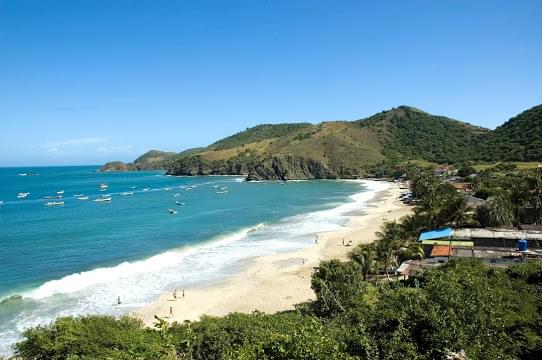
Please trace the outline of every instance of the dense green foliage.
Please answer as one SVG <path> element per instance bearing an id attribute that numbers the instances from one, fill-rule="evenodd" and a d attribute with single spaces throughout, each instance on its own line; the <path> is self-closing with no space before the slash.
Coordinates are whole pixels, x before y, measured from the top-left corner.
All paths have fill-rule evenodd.
<path id="1" fill-rule="evenodd" d="M 487 137 L 486 142 L 474 158 L 487 161 L 542 161 L 542 105 L 538 105 L 514 117 L 498 128 Z"/>
<path id="2" fill-rule="evenodd" d="M 211 150 L 221 150 L 228 149 L 259 141 L 276 138 L 291 134 L 291 133 L 309 126 L 311 125 L 307 123 L 295 123 L 291 124 L 263 124 L 251 128 L 247 128 L 246 130 L 225 138 L 214 143 L 207 147 Z"/>
<path id="3" fill-rule="evenodd" d="M 384 154 L 390 159 L 400 160 L 413 159 L 421 159 L 433 162 L 457 162 L 472 158 L 480 141 L 489 131 L 441 116 L 435 116 L 411 107 L 402 106 L 395 109 L 378 114 L 365 120 L 360 121 L 360 125 L 371 129 L 380 136 L 384 145 Z"/>

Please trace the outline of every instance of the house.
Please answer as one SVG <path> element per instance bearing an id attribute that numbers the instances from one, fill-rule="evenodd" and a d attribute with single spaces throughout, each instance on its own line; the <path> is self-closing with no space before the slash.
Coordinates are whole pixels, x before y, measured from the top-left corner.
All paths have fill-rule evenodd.
<path id="1" fill-rule="evenodd" d="M 450 167 L 451 166 L 445 165 L 441 166 L 439 166 L 434 169 L 433 172 L 434 176 L 447 176 L 452 174 L 452 171 Z"/>

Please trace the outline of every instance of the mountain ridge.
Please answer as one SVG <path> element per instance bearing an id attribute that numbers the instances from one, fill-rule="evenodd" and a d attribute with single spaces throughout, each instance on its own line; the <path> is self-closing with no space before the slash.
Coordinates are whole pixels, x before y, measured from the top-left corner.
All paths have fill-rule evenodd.
<path id="1" fill-rule="evenodd" d="M 542 160 L 542 124 L 542 104 L 518 114 L 493 131 L 488 129 L 443 116 L 435 115 L 410 106 L 401 105 L 365 118 L 352 121 L 328 121 L 317 124 L 303 123 L 261 124 L 217 141 L 206 147 L 186 150 L 180 153 L 167 153 L 154 150 L 143 155 L 127 166 L 127 170 L 162 169 L 171 175 L 245 175 L 249 180 L 341 178 L 355 178 L 365 176 L 371 169 L 383 163 L 399 163 L 411 160 L 421 160 L 439 163 L 452 163 L 472 161 L 505 161 Z M 526 131 L 528 127 L 534 129 L 534 138 Z M 116 167 L 125 170 L 116 162 L 112 162 Z M 102 169 L 107 172 L 107 164 Z"/>

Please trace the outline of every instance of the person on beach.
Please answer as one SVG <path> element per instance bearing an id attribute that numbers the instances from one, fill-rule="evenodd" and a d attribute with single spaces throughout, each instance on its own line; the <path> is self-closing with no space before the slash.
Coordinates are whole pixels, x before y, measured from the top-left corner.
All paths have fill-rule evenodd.
<path id="1" fill-rule="evenodd" d="M 174 307 L 170 306 L 169 313 L 169 317 L 171 318 L 173 314 L 173 308 Z"/>
<path id="2" fill-rule="evenodd" d="M 120 296 L 118 296 L 117 301 L 117 305 L 120 305 L 121 304 L 121 300 Z"/>
<path id="3" fill-rule="evenodd" d="M 345 246 L 345 240 L 343 237 L 342 241 L 342 245 Z"/>
<path id="4" fill-rule="evenodd" d="M 182 298 L 186 297 L 185 296 L 185 292 L 183 288 L 182 293 Z"/>
<path id="5" fill-rule="evenodd" d="M 177 290 L 175 289 L 173 293 L 173 297 L 175 301 L 177 298 Z"/>
<path id="6" fill-rule="evenodd" d="M 315 240 L 315 244 L 319 243 L 318 242 L 318 235 L 316 235 Z"/>

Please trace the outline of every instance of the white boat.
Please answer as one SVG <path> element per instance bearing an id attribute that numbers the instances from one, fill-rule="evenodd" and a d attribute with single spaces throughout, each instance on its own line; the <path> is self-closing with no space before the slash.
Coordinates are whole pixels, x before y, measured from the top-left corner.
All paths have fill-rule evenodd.
<path id="1" fill-rule="evenodd" d="M 62 195 L 58 195 L 56 196 L 47 196 L 43 198 L 45 199 L 61 199 L 62 197 Z"/>
<path id="2" fill-rule="evenodd" d="M 28 176 L 28 174 L 26 173 L 19 173 L 18 176 Z"/>
<path id="3" fill-rule="evenodd" d="M 220 186 L 216 185 L 211 186 L 214 188 L 218 188 Z"/>
<path id="4" fill-rule="evenodd" d="M 17 194 L 17 198 L 25 198 L 31 193 L 27 192 L 21 192 Z"/>
<path id="5" fill-rule="evenodd" d="M 57 195 L 60 195 L 64 194 L 64 190 L 61 190 L 56 192 Z"/>
<path id="6" fill-rule="evenodd" d="M 220 190 L 222 191 L 217 191 L 214 193 L 219 194 L 227 194 L 228 192 L 228 190 Z"/>
<path id="7" fill-rule="evenodd" d="M 150 191 L 150 188 L 144 188 L 143 191 L 146 191 L 144 192 L 149 191 Z"/>
<path id="8" fill-rule="evenodd" d="M 60 206 L 64 205 L 64 201 L 60 201 L 58 202 L 47 202 L 43 204 L 46 206 Z"/>
<path id="9" fill-rule="evenodd" d="M 106 188 L 102 188 L 98 190 L 101 192 L 103 192 L 109 190 Z"/>
<path id="10" fill-rule="evenodd" d="M 130 186 L 130 189 L 135 189 L 137 187 L 135 186 Z"/>
<path id="11" fill-rule="evenodd" d="M 86 195 L 84 194 L 75 194 L 72 196 L 77 197 L 82 197 Z"/>
<path id="12" fill-rule="evenodd" d="M 111 202 L 112 198 L 111 200 L 111 197 L 106 197 L 108 198 L 102 198 L 94 199 L 93 202 Z"/>
<path id="13" fill-rule="evenodd" d="M 168 210 L 170 214 L 177 214 L 177 210 L 173 209 L 170 209 Z"/>
<path id="14" fill-rule="evenodd" d="M 173 189 L 169 187 L 167 187 L 163 189 L 165 190 L 163 191 L 169 191 Z"/>
<path id="15" fill-rule="evenodd" d="M 90 198 L 87 196 L 80 196 L 82 197 L 78 197 L 77 200 L 87 200 Z"/>
<path id="16" fill-rule="evenodd" d="M 109 194 L 105 194 L 100 197 L 104 198 L 111 198 L 111 195 Z"/>
<path id="17" fill-rule="evenodd" d="M 122 196 L 127 196 L 134 195 L 134 192 L 132 191 L 128 192 L 123 192 L 119 194 Z"/>
<path id="18" fill-rule="evenodd" d="M 180 195 L 181 194 L 177 193 L 172 196 L 174 197 L 179 197 Z"/>
<path id="19" fill-rule="evenodd" d="M 108 188 L 108 185 L 104 183 L 103 183 L 99 185 L 100 189 L 104 189 Z"/>
<path id="20" fill-rule="evenodd" d="M 182 206 L 186 204 L 184 202 L 176 201 L 176 203 L 178 206 Z"/>

